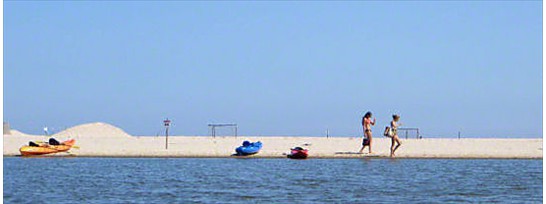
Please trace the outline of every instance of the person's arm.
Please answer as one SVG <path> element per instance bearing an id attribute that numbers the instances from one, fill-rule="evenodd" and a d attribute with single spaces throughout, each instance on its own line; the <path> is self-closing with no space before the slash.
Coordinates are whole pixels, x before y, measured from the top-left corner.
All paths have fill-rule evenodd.
<path id="1" fill-rule="evenodd" d="M 376 117 L 375 119 L 374 117 L 373 122 L 370 123 L 373 125 L 375 125 L 376 121 Z"/>
<path id="2" fill-rule="evenodd" d="M 363 133 L 365 136 L 365 128 L 366 130 L 365 122 L 365 118 L 362 118 L 362 123 Z"/>

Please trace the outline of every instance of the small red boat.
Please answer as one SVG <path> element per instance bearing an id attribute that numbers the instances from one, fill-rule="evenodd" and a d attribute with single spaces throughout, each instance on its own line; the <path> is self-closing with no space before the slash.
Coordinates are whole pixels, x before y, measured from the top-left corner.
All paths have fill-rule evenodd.
<path id="1" fill-rule="evenodd" d="M 300 147 L 296 147 L 292 149 L 291 150 L 291 154 L 287 155 L 288 158 L 295 159 L 306 159 L 308 156 L 308 150 Z"/>

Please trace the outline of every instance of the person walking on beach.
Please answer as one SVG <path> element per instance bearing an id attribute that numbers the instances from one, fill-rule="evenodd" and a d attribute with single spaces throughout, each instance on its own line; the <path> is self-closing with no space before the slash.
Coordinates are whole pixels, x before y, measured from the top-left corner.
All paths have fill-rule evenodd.
<path id="1" fill-rule="evenodd" d="M 372 154 L 372 133 L 371 126 L 375 125 L 376 120 L 375 117 L 372 121 L 372 113 L 368 111 L 364 116 L 362 119 L 362 124 L 364 135 L 362 146 L 362 147 L 359 152 L 359 153 L 363 153 L 364 148 L 367 146 L 369 147 L 369 154 Z"/>
<path id="2" fill-rule="evenodd" d="M 390 151 L 391 149 L 390 157 L 395 157 L 395 152 L 401 145 L 401 143 L 397 133 L 397 129 L 401 124 L 398 123 L 400 116 L 395 114 L 395 115 L 391 116 L 393 117 L 393 119 L 390 124 L 391 131 L 393 131 L 389 134 L 392 136 L 391 139 L 391 146 Z M 395 146 L 396 142 L 398 144 Z"/>

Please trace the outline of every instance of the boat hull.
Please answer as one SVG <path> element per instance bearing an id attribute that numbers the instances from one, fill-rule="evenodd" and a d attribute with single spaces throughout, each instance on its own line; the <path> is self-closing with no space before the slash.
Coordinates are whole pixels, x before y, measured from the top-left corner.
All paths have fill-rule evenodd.
<path id="1" fill-rule="evenodd" d="M 288 158 L 295 159 L 306 159 L 308 156 L 308 150 L 298 150 L 292 149 L 291 152 L 291 154 L 287 155 Z"/>
<path id="2" fill-rule="evenodd" d="M 43 155 L 57 153 L 61 152 L 65 152 L 71 149 L 71 147 L 75 144 L 75 140 L 71 139 L 64 142 L 59 145 L 44 145 L 36 147 L 37 146 L 29 146 L 27 145 L 20 148 L 19 150 L 22 156 Z"/>
<path id="3" fill-rule="evenodd" d="M 245 146 L 241 146 L 237 148 L 236 149 L 236 153 L 237 155 L 241 155 L 245 156 L 246 155 L 250 155 L 258 153 L 261 149 L 262 147 L 262 143 L 260 142 L 257 142 L 253 143 L 249 143 L 249 144 Z"/>

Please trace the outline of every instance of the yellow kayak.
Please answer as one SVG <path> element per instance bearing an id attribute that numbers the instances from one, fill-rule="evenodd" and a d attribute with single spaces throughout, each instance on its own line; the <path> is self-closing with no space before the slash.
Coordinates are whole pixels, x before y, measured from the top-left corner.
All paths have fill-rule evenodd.
<path id="1" fill-rule="evenodd" d="M 37 155 L 51 154 L 52 153 L 65 152 L 71 149 L 71 147 L 75 144 L 75 140 L 71 139 L 61 143 L 62 144 L 56 145 L 50 145 L 46 144 L 38 146 L 27 146 L 29 145 L 24 146 L 19 149 L 20 153 L 24 156 Z"/>

